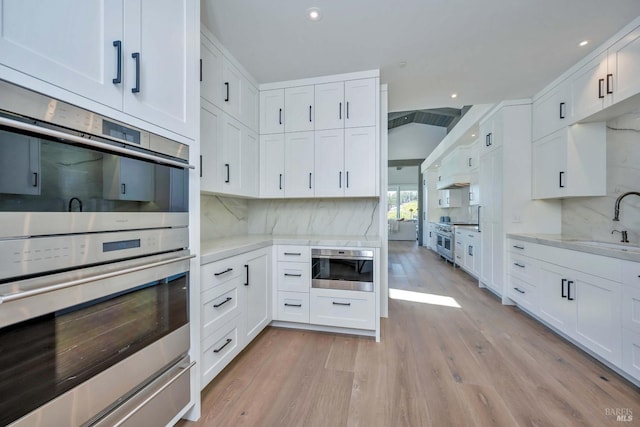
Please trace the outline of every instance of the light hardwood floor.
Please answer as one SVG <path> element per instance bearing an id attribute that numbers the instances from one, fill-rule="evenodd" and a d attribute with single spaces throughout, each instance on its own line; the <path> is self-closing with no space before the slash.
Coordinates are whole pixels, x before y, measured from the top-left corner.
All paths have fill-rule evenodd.
<path id="1" fill-rule="evenodd" d="M 514 307 L 503 306 L 490 292 L 478 288 L 477 281 L 443 261 L 434 253 L 409 242 L 389 242 L 389 281 L 392 288 L 453 298 L 461 308 L 391 299 L 389 303 L 389 318 L 382 321 L 382 343 L 366 338 L 272 328 L 268 328 L 219 375 L 202 393 L 202 416 L 198 423 L 180 422 L 179 427 L 204 426 L 567 426 L 603 426 L 640 425 L 640 390 Z M 606 412 L 618 408 L 631 411 L 633 422 L 620 422 Z"/>

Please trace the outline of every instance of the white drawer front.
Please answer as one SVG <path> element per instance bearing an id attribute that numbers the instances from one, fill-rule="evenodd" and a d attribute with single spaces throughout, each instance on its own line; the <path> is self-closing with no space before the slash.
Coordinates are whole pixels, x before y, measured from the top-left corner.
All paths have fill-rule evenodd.
<path id="1" fill-rule="evenodd" d="M 622 367 L 624 370 L 635 378 L 640 380 L 640 333 L 629 330 L 623 328 L 622 333 L 623 337 L 622 342 L 623 342 Z"/>
<path id="2" fill-rule="evenodd" d="M 507 239 L 507 250 L 513 253 L 522 255 L 531 256 L 532 243 L 517 240 Z"/>
<path id="3" fill-rule="evenodd" d="M 623 320 L 623 327 L 640 334 L 640 287 L 624 285 L 622 298 L 623 310 L 622 314 Z"/>
<path id="4" fill-rule="evenodd" d="M 538 304 L 536 288 L 534 285 L 530 284 L 517 277 L 509 276 L 509 283 L 508 296 L 519 305 L 533 313 L 537 313 L 538 308 Z"/>
<path id="5" fill-rule="evenodd" d="M 360 329 L 375 329 L 375 304 L 374 293 L 368 292 L 346 291 L 327 289 L 312 289 L 310 295 L 310 323 L 313 324 Z"/>
<path id="6" fill-rule="evenodd" d="M 277 295 L 277 320 L 284 321 L 304 323 L 309 323 L 309 293 L 289 292 L 283 292 L 279 291 Z"/>
<path id="7" fill-rule="evenodd" d="M 310 284 L 310 267 L 309 263 L 297 262 L 278 262 L 278 273 L 277 286 L 279 291 L 302 292 L 309 292 Z"/>
<path id="8" fill-rule="evenodd" d="M 310 262 L 310 248 L 307 246 L 281 245 L 277 245 L 277 261 L 294 262 Z"/>
<path id="9" fill-rule="evenodd" d="M 245 335 L 242 329 L 241 316 L 224 325 L 219 331 L 203 341 L 202 346 L 202 387 L 206 386 L 240 351 L 242 347 L 240 340 Z"/>
<path id="10" fill-rule="evenodd" d="M 623 261 L 622 270 L 622 279 L 625 284 L 640 288 L 640 262 Z"/>
<path id="11" fill-rule="evenodd" d="M 239 276 L 243 274 L 243 266 L 241 260 L 238 256 L 203 265 L 201 268 L 201 291 L 206 291 L 231 279 Z"/>
<path id="12" fill-rule="evenodd" d="M 534 284 L 537 282 L 538 276 L 538 268 L 534 260 L 526 257 L 518 256 L 515 254 L 511 254 L 509 261 L 508 274 L 521 279 L 529 283 Z"/>
<path id="13" fill-rule="evenodd" d="M 203 293 L 201 299 L 202 303 L 201 314 L 203 328 L 202 331 L 202 338 L 206 338 L 218 330 L 220 326 L 240 314 L 239 301 L 239 294 L 242 290 L 242 282 L 241 278 L 237 278 L 227 282 L 220 286 L 215 287 Z"/>

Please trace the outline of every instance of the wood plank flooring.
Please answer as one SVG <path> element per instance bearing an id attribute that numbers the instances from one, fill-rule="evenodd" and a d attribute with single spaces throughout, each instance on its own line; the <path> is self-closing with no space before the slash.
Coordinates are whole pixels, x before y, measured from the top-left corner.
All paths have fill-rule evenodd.
<path id="1" fill-rule="evenodd" d="M 198 423 L 180 421 L 179 427 L 204 426 L 509 426 L 604 426 L 640 425 L 640 390 L 514 307 L 503 306 L 493 295 L 477 286 L 477 282 L 460 270 L 454 270 L 434 253 L 411 242 L 389 242 L 389 288 L 452 297 L 461 308 L 390 299 L 388 319 L 382 319 L 382 343 L 366 338 L 273 328 L 268 328 L 219 375 L 202 393 L 202 416 Z M 606 409 L 631 410 L 633 422 L 618 422 Z"/>

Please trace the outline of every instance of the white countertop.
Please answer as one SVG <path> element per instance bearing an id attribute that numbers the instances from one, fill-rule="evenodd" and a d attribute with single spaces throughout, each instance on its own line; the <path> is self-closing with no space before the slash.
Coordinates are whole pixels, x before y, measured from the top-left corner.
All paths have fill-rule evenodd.
<path id="1" fill-rule="evenodd" d="M 379 236 L 331 236 L 309 235 L 246 235 L 244 236 L 237 236 L 205 241 L 201 241 L 201 265 L 207 264 L 213 262 L 226 258 L 273 245 L 295 245 L 318 246 L 345 247 L 358 247 L 381 248 L 381 240 Z"/>
<path id="2" fill-rule="evenodd" d="M 507 238 L 512 238 L 539 244 L 589 253 L 637 262 L 640 262 L 640 247 L 629 244 L 629 248 L 616 248 L 585 243 L 589 239 L 580 239 L 572 238 L 556 234 L 507 234 Z M 609 242 L 617 246 L 618 242 Z M 605 241 L 603 244 L 606 245 Z"/>

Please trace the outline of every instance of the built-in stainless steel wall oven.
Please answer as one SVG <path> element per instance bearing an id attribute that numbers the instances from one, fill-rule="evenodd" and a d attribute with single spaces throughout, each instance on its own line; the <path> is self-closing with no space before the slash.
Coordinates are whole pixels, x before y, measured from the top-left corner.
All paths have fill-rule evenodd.
<path id="1" fill-rule="evenodd" d="M 0 289 L 0 425 L 20 426 L 155 426 L 168 424 L 190 401 L 189 316 L 189 268 L 190 262 L 188 220 L 188 150 L 187 146 L 0 81 Z"/>
<path id="2" fill-rule="evenodd" d="M 317 288 L 335 289 L 374 292 L 373 273 L 374 255 L 373 250 L 359 250 L 312 248 L 312 287 Z"/>

